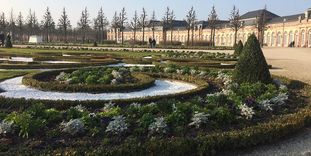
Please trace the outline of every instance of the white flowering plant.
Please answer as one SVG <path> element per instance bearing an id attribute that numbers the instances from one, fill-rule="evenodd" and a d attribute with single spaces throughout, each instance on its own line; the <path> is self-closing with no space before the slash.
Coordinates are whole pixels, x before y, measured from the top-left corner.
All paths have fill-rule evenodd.
<path id="1" fill-rule="evenodd" d="M 208 120 L 208 119 L 210 115 L 202 112 L 198 112 L 196 111 L 193 115 L 193 117 L 191 119 L 191 123 L 189 123 L 189 126 L 193 126 L 197 128 L 200 128 L 202 125 L 207 124 Z"/>
<path id="2" fill-rule="evenodd" d="M 119 135 L 125 132 L 128 128 L 128 124 L 126 122 L 126 118 L 121 115 L 119 116 L 117 116 L 113 117 L 113 119 L 108 125 L 105 131 L 108 133 L 114 134 L 115 135 Z"/>
<path id="3" fill-rule="evenodd" d="M 153 119 L 156 121 L 154 122 L 151 124 L 150 124 L 148 128 L 149 132 L 151 135 L 156 134 L 163 134 L 167 133 L 168 127 L 166 122 L 165 121 L 164 117 L 160 117 Z"/>
<path id="4" fill-rule="evenodd" d="M 0 135 L 12 134 L 14 132 L 13 123 L 14 122 L 9 122 L 5 120 L 3 120 L 0 124 Z"/>
<path id="5" fill-rule="evenodd" d="M 78 134 L 80 134 L 84 132 L 85 131 L 85 127 L 83 121 L 80 119 L 72 119 L 68 122 L 63 122 L 61 123 L 62 131 L 71 135 L 74 136 Z"/>
<path id="6" fill-rule="evenodd" d="M 241 116 L 243 116 L 245 119 L 250 120 L 252 119 L 255 114 L 255 113 L 252 107 L 250 107 L 245 104 L 242 104 L 237 107 L 239 107 Z"/>

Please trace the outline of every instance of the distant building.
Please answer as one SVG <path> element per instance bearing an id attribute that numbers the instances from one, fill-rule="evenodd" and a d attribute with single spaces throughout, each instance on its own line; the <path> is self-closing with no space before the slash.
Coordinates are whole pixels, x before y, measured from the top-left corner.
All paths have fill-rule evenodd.
<path id="1" fill-rule="evenodd" d="M 240 40 L 245 43 L 247 39 L 252 33 L 258 35 L 256 24 L 257 19 L 264 10 L 265 17 L 267 22 L 267 27 L 264 33 L 264 45 L 271 47 L 288 47 L 291 43 L 295 43 L 294 46 L 297 47 L 311 47 L 311 8 L 304 13 L 293 15 L 285 16 L 281 17 L 265 9 L 252 11 L 246 13 L 241 16 L 241 21 L 244 27 L 239 30 L 237 36 L 237 41 Z M 220 20 L 218 25 L 218 29 L 216 29 L 215 42 L 216 46 L 232 46 L 234 41 L 234 32 L 230 26 L 230 22 L 227 20 Z M 198 21 L 196 25 L 195 30 L 193 35 L 195 41 L 210 41 L 210 31 L 208 21 Z M 182 20 L 175 20 L 174 23 L 173 41 L 187 42 L 187 32 L 186 27 L 187 23 Z M 149 23 L 154 22 L 155 28 L 155 32 L 154 37 L 159 44 L 163 37 L 163 28 L 160 21 L 149 21 Z M 109 29 L 107 35 L 107 40 L 114 40 L 117 38 L 118 42 L 121 38 L 121 34 L 118 29 L 116 34 L 113 29 Z M 125 29 L 124 36 L 124 40 L 129 40 L 133 38 L 133 32 L 129 29 Z M 145 42 L 148 38 L 152 38 L 153 34 L 151 28 L 151 27 L 145 29 Z M 142 40 L 142 30 L 137 30 L 136 37 L 137 40 Z M 166 38 L 168 42 L 171 40 L 171 36 L 170 29 L 167 34 Z"/>
<path id="2" fill-rule="evenodd" d="M 38 43 L 42 43 L 43 39 L 42 36 L 34 35 L 33 35 L 29 37 L 29 43 L 33 43 L 37 44 Z"/>

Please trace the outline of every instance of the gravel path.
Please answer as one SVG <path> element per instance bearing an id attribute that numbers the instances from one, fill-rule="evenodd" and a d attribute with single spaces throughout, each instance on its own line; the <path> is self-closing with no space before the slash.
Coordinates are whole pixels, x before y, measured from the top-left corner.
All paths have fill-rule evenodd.
<path id="1" fill-rule="evenodd" d="M 0 83 L 0 88 L 6 91 L 1 93 L 0 92 L 0 96 L 8 97 L 13 98 L 38 99 L 61 100 L 73 100 L 73 101 L 77 100 L 81 101 L 90 100 L 106 100 L 123 99 L 127 99 L 144 97 L 160 95 L 165 95 L 179 93 L 183 92 L 197 88 L 197 86 L 195 85 L 179 81 L 160 80 L 156 80 L 154 86 L 144 90 L 126 93 L 102 93 L 98 94 L 84 93 L 64 93 L 58 92 L 42 91 L 35 89 L 22 85 L 22 77 L 11 78 Z"/>

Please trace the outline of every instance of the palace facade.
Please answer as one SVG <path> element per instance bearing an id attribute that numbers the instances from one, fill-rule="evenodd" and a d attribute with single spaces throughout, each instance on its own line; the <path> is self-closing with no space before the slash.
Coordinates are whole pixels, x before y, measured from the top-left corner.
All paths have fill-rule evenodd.
<path id="1" fill-rule="evenodd" d="M 243 27 L 238 31 L 237 36 L 237 41 L 241 40 L 242 42 L 246 42 L 247 38 L 253 33 L 257 34 L 256 22 L 261 13 L 264 11 L 267 22 L 267 26 L 264 35 L 264 45 L 271 47 L 288 47 L 293 42 L 295 47 L 311 47 L 311 8 L 302 13 L 294 15 L 284 16 L 282 17 L 278 15 L 266 10 L 259 10 L 248 12 L 241 16 L 241 20 Z M 230 21 L 221 20 L 216 30 L 215 41 L 215 46 L 232 46 L 234 41 L 234 32 L 230 25 Z M 173 34 L 171 38 L 171 30 L 167 30 L 166 37 L 168 42 L 172 40 L 174 41 L 178 41 L 183 43 L 187 42 L 187 32 L 186 28 L 187 24 L 185 21 L 179 20 L 175 20 L 173 23 Z M 198 21 L 196 23 L 195 30 L 193 35 L 195 41 L 209 41 L 210 39 L 211 30 L 208 25 L 208 21 Z M 163 28 L 160 21 L 149 21 L 149 23 L 154 22 L 155 28 L 154 37 L 158 44 L 163 38 Z M 109 29 L 107 33 L 107 40 L 116 40 L 121 43 L 121 34 L 119 30 L 115 33 L 113 29 Z M 127 28 L 124 31 L 124 41 L 133 39 L 133 31 Z M 148 39 L 153 37 L 153 30 L 148 26 L 145 30 L 145 41 L 148 41 Z M 142 31 L 140 28 L 136 33 L 136 40 L 142 40 Z"/>

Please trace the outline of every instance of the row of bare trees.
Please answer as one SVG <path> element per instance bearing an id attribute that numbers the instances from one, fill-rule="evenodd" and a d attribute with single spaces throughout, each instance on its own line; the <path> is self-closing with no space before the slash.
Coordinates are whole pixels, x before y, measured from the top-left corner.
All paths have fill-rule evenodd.
<path id="1" fill-rule="evenodd" d="M 16 38 L 20 40 L 26 35 L 28 36 L 36 34 L 42 34 L 45 38 L 45 42 L 52 42 L 51 36 L 60 36 L 59 39 L 64 42 L 68 42 L 68 35 L 70 35 L 70 42 L 72 42 L 72 36 L 75 35 L 74 39 L 77 40 L 79 35 L 83 43 L 87 40 L 90 34 L 94 34 L 96 40 L 103 44 L 106 35 L 105 34 L 109 23 L 102 8 L 98 11 L 97 17 L 91 20 L 87 8 L 83 9 L 81 16 L 77 24 L 77 28 L 73 29 L 65 8 L 64 7 L 57 24 L 54 21 L 48 6 L 40 23 L 39 22 L 35 13 L 31 9 L 25 21 L 20 11 L 16 19 L 14 18 L 12 9 L 9 20 L 7 21 L 4 13 L 0 14 L 0 31 L 7 32 L 13 32 Z M 152 15 L 149 19 L 145 8 L 142 8 L 140 15 L 135 11 L 133 18 L 128 22 L 127 14 L 124 6 L 121 11 L 115 13 L 110 23 L 110 27 L 114 29 L 115 36 L 117 36 L 118 30 L 121 34 L 121 43 L 124 44 L 124 32 L 127 28 L 133 31 L 133 41 L 136 42 L 136 34 L 140 29 L 142 32 L 142 43 L 145 43 L 145 32 L 146 28 L 150 28 L 152 31 L 152 37 L 155 38 L 155 31 L 157 26 L 162 26 L 163 36 L 163 44 L 167 45 L 167 34 L 170 30 L 170 41 L 173 41 L 174 28 L 176 27 L 175 22 L 176 17 L 174 11 L 167 6 L 161 21 L 157 21 L 155 11 L 153 11 Z M 187 45 L 193 45 L 195 28 L 197 24 L 197 17 L 195 9 L 192 7 L 187 13 L 185 18 L 187 33 Z M 214 6 L 213 6 L 207 21 L 207 28 L 211 29 L 210 40 L 212 46 L 215 46 L 215 35 L 216 29 L 220 28 L 221 24 Z M 230 22 L 230 26 L 234 32 L 234 45 L 237 41 L 237 36 L 238 32 L 243 26 L 239 12 L 239 10 L 234 6 L 231 12 L 229 20 Z M 266 28 L 266 16 L 264 10 L 260 15 L 258 15 L 256 27 L 258 31 L 258 36 L 262 42 L 264 32 Z M 116 42 L 118 37 L 115 37 Z"/>

